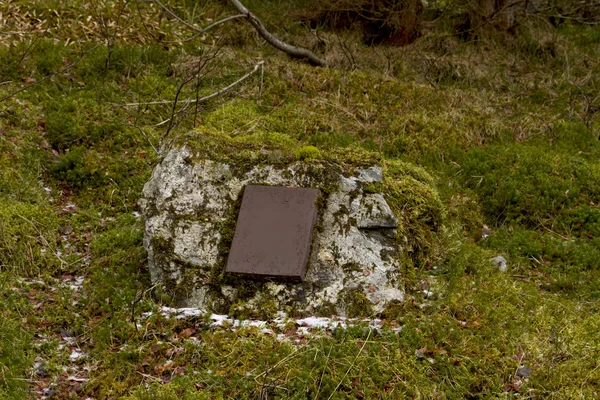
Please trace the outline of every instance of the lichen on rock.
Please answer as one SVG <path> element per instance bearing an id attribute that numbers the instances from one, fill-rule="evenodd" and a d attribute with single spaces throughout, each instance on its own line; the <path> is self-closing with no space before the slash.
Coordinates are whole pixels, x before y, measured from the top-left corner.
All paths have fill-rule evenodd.
<path id="1" fill-rule="evenodd" d="M 297 160 L 274 165 L 265 163 L 239 169 L 234 161 L 230 163 L 198 157 L 192 146 L 184 145 L 172 149 L 154 169 L 151 179 L 146 183 L 139 203 L 146 223 L 144 244 L 148 252 L 149 269 L 154 283 L 161 284 L 178 306 L 197 307 L 210 311 L 245 316 L 264 316 L 280 310 L 296 315 L 317 314 L 332 314 L 352 316 L 381 311 L 391 302 L 403 301 L 403 288 L 400 273 L 401 249 L 396 238 L 398 221 L 382 192 L 374 192 L 373 187 L 383 183 L 383 171 L 377 166 L 349 171 L 334 162 L 309 163 Z M 233 235 L 243 188 L 250 184 L 321 188 L 322 197 L 318 202 L 319 215 L 305 278 L 301 283 L 281 282 L 273 280 L 258 280 L 242 276 L 228 276 L 224 272 L 227 254 Z"/>

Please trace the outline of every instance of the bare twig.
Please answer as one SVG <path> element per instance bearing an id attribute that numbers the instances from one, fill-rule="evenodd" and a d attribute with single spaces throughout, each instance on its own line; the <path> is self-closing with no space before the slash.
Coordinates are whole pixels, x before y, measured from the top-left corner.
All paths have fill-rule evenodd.
<path id="1" fill-rule="evenodd" d="M 188 102 L 184 104 L 184 105 L 181 109 L 171 115 L 171 116 L 164 120 L 154 125 L 151 126 L 155 127 L 159 127 L 165 125 L 165 124 L 171 122 L 169 121 L 177 115 L 183 113 L 188 109 L 190 104 L 193 104 L 190 102 Z"/>
<path id="2" fill-rule="evenodd" d="M 336 36 L 341 49 L 344 55 L 348 60 L 349 61 L 351 70 L 355 70 L 356 68 L 356 61 L 349 47 L 341 40 L 340 35 L 336 33 Z"/>
<path id="3" fill-rule="evenodd" d="M 330 357 L 332 351 L 333 345 L 331 345 L 329 351 L 327 355 L 326 361 L 324 366 L 323 369 L 321 376 L 319 380 L 319 384 L 317 392 L 314 398 L 316 400 L 319 398 L 318 396 L 321 388 L 323 379 Z"/>
<path id="4" fill-rule="evenodd" d="M 233 19 L 246 18 L 257 31 L 268 43 L 279 50 L 284 52 L 293 57 L 307 60 L 310 64 L 321 66 L 327 66 L 327 62 L 316 55 L 310 50 L 288 44 L 277 38 L 269 32 L 261 21 L 252 13 L 238 0 L 230 0 L 230 2 L 237 10 L 240 14 L 227 17 L 212 24 L 204 28 L 200 28 L 186 21 L 180 17 L 168 7 L 159 0 L 151 0 L 160 6 L 166 12 L 182 24 L 199 33 L 189 38 L 182 41 L 192 40 L 198 36 L 211 29 Z"/>
<path id="5" fill-rule="evenodd" d="M 248 78 L 253 74 L 257 72 L 260 67 L 264 64 L 264 61 L 261 61 L 255 65 L 253 69 L 243 76 L 234 82 L 218 91 L 204 97 L 196 99 L 190 99 L 182 100 L 182 102 L 189 103 L 200 103 L 205 102 L 222 94 L 229 91 L 234 87 Z M 110 104 L 123 107 L 128 106 L 158 105 L 171 104 L 177 101 L 177 99 L 172 100 L 163 100 L 151 102 L 129 103 L 110 103 Z"/>
<path id="6" fill-rule="evenodd" d="M 369 329 L 369 333 L 366 339 L 363 343 L 359 351 L 356 355 L 352 363 L 348 369 L 331 394 L 328 399 L 329 400 L 333 397 L 335 393 L 339 388 L 350 371 L 354 366 L 356 361 L 362 352 L 365 346 L 369 340 L 371 335 L 373 331 L 373 329 Z"/>
<path id="7" fill-rule="evenodd" d="M 134 124 L 124 124 L 124 126 L 132 127 L 138 129 L 150 145 L 157 155 L 159 155 L 160 154 L 158 150 L 153 144 L 146 133 L 138 126 Z"/>
<path id="8" fill-rule="evenodd" d="M 267 374 L 272 370 L 276 368 L 283 363 L 284 363 L 307 351 L 307 347 L 305 345 L 298 348 L 295 348 L 294 351 L 286 356 L 274 365 L 254 377 L 254 381 L 258 383 L 258 379 L 262 376 Z"/>
<path id="9" fill-rule="evenodd" d="M 139 296 L 137 295 L 138 291 L 136 289 L 136 298 L 132 301 L 131 308 L 131 322 L 133 323 L 135 330 L 136 334 L 138 333 L 138 329 L 137 324 L 135 317 L 135 308 L 137 304 L 141 301 L 146 294 L 147 293 L 152 290 L 160 284 L 156 284 L 145 290 L 140 290 L 140 292 Z"/>
<path id="10" fill-rule="evenodd" d="M 196 78 L 200 73 L 200 72 L 206 64 L 207 60 L 198 65 L 197 70 L 188 78 L 183 81 L 179 86 L 176 93 L 174 102 L 172 103 L 171 114 L 167 121 L 168 121 L 168 125 L 164 133 L 161 137 L 159 143 L 162 150 L 162 142 L 168 135 L 175 125 L 175 116 L 185 109 L 191 104 L 189 101 L 177 112 L 177 105 L 179 97 L 182 91 L 184 86 Z"/>
<path id="11" fill-rule="evenodd" d="M 208 63 L 217 57 L 221 48 L 221 47 L 216 50 L 212 56 L 203 58 L 202 62 L 198 63 L 195 67 L 195 71 L 187 78 L 182 81 L 178 88 L 175 96 L 175 100 L 172 104 L 170 117 L 168 119 L 168 124 L 163 134 L 160 138 L 159 143 L 161 153 L 162 155 L 163 150 L 168 149 L 169 145 L 165 145 L 165 140 L 169 134 L 177 125 L 176 116 L 182 113 L 190 106 L 191 102 L 186 102 L 178 111 L 177 109 L 178 101 L 184 87 L 186 85 L 194 80 L 197 80 L 196 91 L 196 101 L 198 97 L 199 84 L 201 77 L 201 72 L 204 70 Z M 179 123 L 182 121 L 179 118 Z M 197 102 L 196 107 L 197 109 Z"/>
<path id="12" fill-rule="evenodd" d="M 235 19 L 248 17 L 244 14 L 240 14 L 232 16 L 227 17 L 221 20 L 217 21 L 210 25 L 204 28 L 199 28 L 189 23 L 181 18 L 161 2 L 158 0 L 152 0 L 156 3 L 166 12 L 180 22 L 189 28 L 199 33 L 192 38 L 185 40 L 190 40 L 221 24 L 229 21 Z"/>
<path id="13" fill-rule="evenodd" d="M 69 263 L 68 263 L 60 257 L 60 253 L 57 250 L 53 249 L 53 247 L 44 236 L 33 221 L 19 214 L 14 214 L 16 215 L 27 222 L 32 225 L 32 226 L 38 234 L 40 239 L 45 246 L 53 252 L 54 256 L 58 259 L 61 264 L 61 266 L 70 265 Z"/>
<path id="14" fill-rule="evenodd" d="M 263 23 L 238 0 L 228 0 L 238 11 L 246 16 L 248 20 L 262 37 L 271 45 L 279 50 L 284 52 L 291 56 L 296 58 L 305 59 L 310 63 L 314 65 L 327 67 L 327 62 L 316 55 L 308 49 L 295 46 L 286 43 L 272 35 L 266 28 Z"/>
<path id="15" fill-rule="evenodd" d="M 261 66 L 261 75 L 260 82 L 259 93 L 258 97 L 260 98 L 262 95 L 264 80 L 264 62 Z"/>
<path id="16" fill-rule="evenodd" d="M 100 23 L 104 27 L 103 31 L 106 38 L 107 53 L 105 61 L 104 71 L 102 79 L 102 83 L 97 95 L 102 96 L 106 82 L 108 70 L 110 65 L 110 61 L 112 54 L 114 50 L 115 41 L 120 25 L 121 17 L 126 6 L 129 0 L 126 0 L 122 5 L 118 13 L 115 23 L 114 31 L 112 35 L 113 36 L 109 36 L 109 30 L 108 26 L 105 21 L 97 12 L 95 16 L 99 21 Z"/>

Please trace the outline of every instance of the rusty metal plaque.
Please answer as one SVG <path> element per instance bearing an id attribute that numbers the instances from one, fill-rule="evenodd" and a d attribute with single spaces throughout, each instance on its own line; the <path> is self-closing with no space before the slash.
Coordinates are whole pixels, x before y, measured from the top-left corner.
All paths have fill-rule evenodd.
<path id="1" fill-rule="evenodd" d="M 279 278 L 287 280 L 302 281 L 305 274 L 311 246 L 313 229 L 317 219 L 317 211 L 315 203 L 320 191 L 316 189 L 250 185 L 246 185 L 226 268 L 227 273 L 251 275 L 257 277 Z"/>

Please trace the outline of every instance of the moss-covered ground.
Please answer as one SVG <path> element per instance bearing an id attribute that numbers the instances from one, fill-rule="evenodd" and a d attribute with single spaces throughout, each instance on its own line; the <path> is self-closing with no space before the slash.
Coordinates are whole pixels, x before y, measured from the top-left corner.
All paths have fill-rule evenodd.
<path id="1" fill-rule="evenodd" d="M 517 36 L 467 43 L 438 28 L 407 47 L 364 46 L 353 33 L 314 32 L 284 16 L 293 13 L 293 2 L 246 2 L 282 38 L 315 48 L 334 65 L 318 69 L 275 52 L 239 19 L 188 41 L 194 34 L 151 2 L 6 0 L 0 7 L 0 381 L 0 398 L 193 399 L 242 398 L 411 398 L 434 399 L 491 398 L 597 398 L 600 390 L 600 103 L 600 35 L 598 27 L 564 24 L 557 28 L 532 20 L 520 26 Z M 203 318 L 168 319 L 155 312 L 170 301 L 150 284 L 142 242 L 144 229 L 135 204 L 161 149 L 186 138 L 202 143 L 217 157 L 295 158 L 317 163 L 325 155 L 350 164 L 376 159 L 385 167 L 388 195 L 403 224 L 398 234 L 404 244 L 406 301 L 371 317 L 384 319 L 385 329 L 376 331 L 364 325 L 301 336 L 293 325 L 282 331 L 290 339 L 282 341 L 255 328 L 210 329 Z M 204 25 L 233 12 L 222 2 L 184 1 L 168 3 L 184 20 Z M 184 102 L 206 96 L 237 80 L 263 59 L 264 67 L 227 93 L 203 103 Z M 489 260 L 499 255 L 507 259 L 507 271 L 501 272 Z"/>

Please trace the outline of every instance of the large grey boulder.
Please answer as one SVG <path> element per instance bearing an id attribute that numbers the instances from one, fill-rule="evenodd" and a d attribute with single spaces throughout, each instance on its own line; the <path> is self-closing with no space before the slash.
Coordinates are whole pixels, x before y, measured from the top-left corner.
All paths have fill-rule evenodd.
<path id="1" fill-rule="evenodd" d="M 350 173 L 331 163 L 292 162 L 288 164 L 240 166 L 198 157 L 190 147 L 173 148 L 156 167 L 145 186 L 139 204 L 146 224 L 144 244 L 148 253 L 148 263 L 152 281 L 161 285 L 177 305 L 202 308 L 208 311 L 246 315 L 272 314 L 279 311 L 300 315 L 316 313 L 321 315 L 364 316 L 381 311 L 389 304 L 403 300 L 403 290 L 399 267 L 401 250 L 396 239 L 398 221 L 382 192 L 383 173 L 380 167 L 353 169 Z M 304 283 L 296 283 L 254 279 L 247 277 L 225 275 L 224 269 L 244 186 L 250 184 L 305 187 L 321 189 L 318 220 Z"/>

